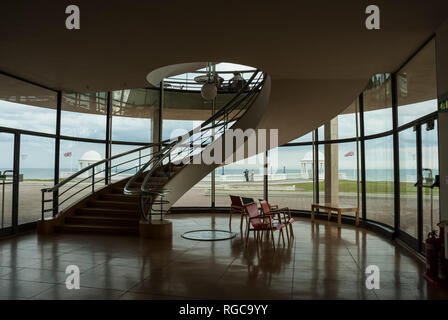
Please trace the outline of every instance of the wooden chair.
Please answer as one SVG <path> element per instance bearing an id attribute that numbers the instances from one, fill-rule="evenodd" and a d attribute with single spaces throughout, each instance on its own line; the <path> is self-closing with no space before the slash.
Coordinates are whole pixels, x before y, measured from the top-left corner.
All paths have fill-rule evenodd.
<path id="1" fill-rule="evenodd" d="M 288 207 L 282 208 L 279 209 L 278 206 L 274 206 L 270 205 L 269 204 L 268 202 L 264 200 L 260 200 L 260 203 L 262 211 L 265 215 L 270 215 L 276 217 L 279 219 L 278 223 L 281 223 L 285 225 L 288 239 L 289 242 L 290 238 L 294 238 L 294 236 L 292 224 L 295 220 L 294 219 L 291 215 L 290 209 Z M 288 231 L 288 226 L 289 228 L 289 234 Z"/>
<path id="2" fill-rule="evenodd" d="M 284 246 L 285 242 L 283 232 L 284 224 L 276 222 L 272 215 L 260 214 L 257 205 L 254 201 L 253 203 L 247 204 L 244 205 L 249 218 L 248 219 L 249 223 L 247 223 L 246 236 L 246 248 L 248 247 L 249 239 L 249 235 L 250 231 L 254 231 L 254 240 L 259 243 L 260 239 L 260 232 L 262 233 L 261 236 L 262 239 L 263 232 L 266 231 L 271 234 L 273 247 L 275 252 L 276 247 L 275 246 L 274 231 L 279 230 L 279 237 L 278 241 L 280 242 L 280 235 L 282 238 Z M 277 217 L 278 221 L 280 221 L 280 217 Z"/>
<path id="3" fill-rule="evenodd" d="M 275 208 L 275 210 L 279 209 L 279 206 L 276 204 L 269 204 L 270 208 L 274 210 Z M 261 201 L 266 201 L 263 199 L 258 199 L 261 204 Z"/>
<path id="4" fill-rule="evenodd" d="M 241 218 L 240 223 L 240 230 L 242 230 L 243 224 L 243 219 L 246 218 L 246 225 L 247 223 L 247 217 L 245 209 L 242 200 L 240 196 L 236 196 L 230 195 L 231 202 L 230 213 L 229 223 L 229 227 L 231 230 L 232 213 L 236 213 L 240 214 Z"/>

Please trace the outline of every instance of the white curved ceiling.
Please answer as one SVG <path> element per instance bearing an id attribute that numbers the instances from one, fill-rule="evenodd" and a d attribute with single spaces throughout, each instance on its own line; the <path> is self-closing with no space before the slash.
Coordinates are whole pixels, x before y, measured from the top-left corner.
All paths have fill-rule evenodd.
<path id="1" fill-rule="evenodd" d="M 17 0 L 2 3 L 0 14 L 0 70 L 58 89 L 81 91 L 99 91 L 128 88 L 140 88 L 146 86 L 146 75 L 151 71 L 164 66 L 197 61 L 224 61 L 257 67 L 269 73 L 273 79 L 365 79 L 376 72 L 393 71 L 411 55 L 436 29 L 448 15 L 448 0 L 413 1 L 409 0 L 378 0 L 374 2 L 381 8 L 381 30 L 369 31 L 364 27 L 366 7 L 371 1 L 357 0 L 282 1 L 281 3 L 263 0 L 212 2 L 203 0 L 189 1 L 144 1 L 138 0 L 76 1 L 81 13 L 81 30 L 69 30 L 65 29 L 65 8 L 74 1 L 37 1 Z"/>
<path id="2" fill-rule="evenodd" d="M 2 3 L 0 14 L 0 70 L 53 88 L 85 92 L 147 87 L 146 75 L 153 70 L 169 65 L 199 61 L 223 61 L 253 66 L 267 72 L 272 77 L 272 99 L 263 126 L 296 126 L 294 137 L 306 132 L 309 128 L 326 121 L 349 105 L 373 73 L 394 71 L 431 36 L 448 15 L 448 0 L 413 1 L 409 0 L 378 0 L 374 2 L 381 8 L 381 30 L 371 31 L 365 29 L 365 9 L 372 1 L 358 0 L 336 1 L 332 0 L 304 1 L 229 0 L 224 2 L 197 1 L 143 1 L 139 0 L 75 1 L 81 12 L 81 30 L 69 30 L 65 29 L 65 8 L 73 1 L 35 1 L 18 0 Z"/>

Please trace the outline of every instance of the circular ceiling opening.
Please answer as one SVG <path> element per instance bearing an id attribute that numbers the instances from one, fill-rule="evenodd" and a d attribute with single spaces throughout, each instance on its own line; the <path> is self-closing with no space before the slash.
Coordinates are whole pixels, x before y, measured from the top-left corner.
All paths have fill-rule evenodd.
<path id="1" fill-rule="evenodd" d="M 196 90 L 200 91 L 204 84 L 210 82 L 210 75 L 213 71 L 215 82 L 220 83 L 224 85 L 232 80 L 232 78 L 239 77 L 248 80 L 256 69 L 256 68 L 239 64 L 223 62 L 218 63 L 214 62 L 197 62 L 193 63 L 186 63 L 167 66 L 154 70 L 147 75 L 147 81 L 154 86 L 158 87 L 163 80 L 166 89 L 191 90 Z"/>

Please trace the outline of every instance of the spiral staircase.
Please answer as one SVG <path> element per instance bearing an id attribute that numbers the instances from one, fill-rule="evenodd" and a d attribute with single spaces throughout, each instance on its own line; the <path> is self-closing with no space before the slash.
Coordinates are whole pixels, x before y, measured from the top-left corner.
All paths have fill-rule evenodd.
<path id="1" fill-rule="evenodd" d="M 57 232 L 76 232 L 127 234 L 138 234 L 141 221 L 151 222 L 155 220 L 162 221 L 172 205 L 187 191 L 220 164 L 196 164 L 195 159 L 218 143 L 222 143 L 228 128 L 244 130 L 257 127 L 269 96 L 267 83 L 269 79 L 265 74 L 257 70 L 242 88 L 234 95 L 232 99 L 201 125 L 184 135 L 157 143 L 152 143 L 98 162 L 81 170 L 51 188 L 42 189 L 42 218 L 37 230 L 42 233 Z M 134 171 L 132 177 L 113 182 L 114 177 Z M 242 145 L 234 145 L 234 152 Z M 88 193 L 81 197 L 81 192 Z"/>

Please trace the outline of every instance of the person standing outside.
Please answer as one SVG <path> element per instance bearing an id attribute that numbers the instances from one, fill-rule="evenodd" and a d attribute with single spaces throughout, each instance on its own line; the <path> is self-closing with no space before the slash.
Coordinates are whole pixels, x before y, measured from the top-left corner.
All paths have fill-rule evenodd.
<path id="1" fill-rule="evenodd" d="M 249 170 L 246 168 L 243 173 L 244 173 L 244 177 L 245 175 L 246 182 L 249 182 Z"/>
<path id="2" fill-rule="evenodd" d="M 250 181 L 253 182 L 254 182 L 254 177 L 255 173 L 253 168 L 251 172 L 251 176 Z"/>

